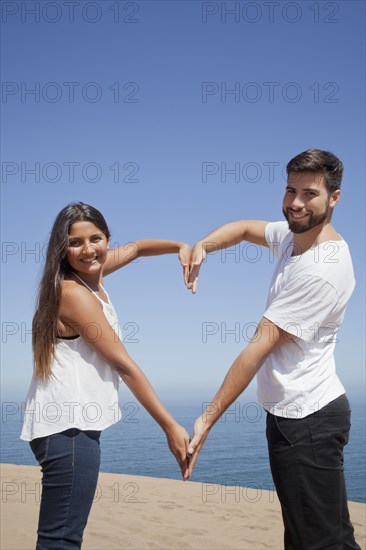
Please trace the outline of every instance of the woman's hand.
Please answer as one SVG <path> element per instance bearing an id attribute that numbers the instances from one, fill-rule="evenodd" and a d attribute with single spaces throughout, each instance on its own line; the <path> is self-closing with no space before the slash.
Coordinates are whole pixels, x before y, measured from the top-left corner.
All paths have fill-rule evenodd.
<path id="1" fill-rule="evenodd" d="M 188 459 L 189 435 L 187 431 L 181 426 L 177 423 L 175 423 L 165 432 L 167 439 L 168 445 L 170 450 L 175 457 L 180 467 L 182 474 L 183 479 L 186 479 L 188 475 L 189 460 Z"/>
<path id="2" fill-rule="evenodd" d="M 198 241 L 192 250 L 189 265 L 189 272 L 188 279 L 186 285 L 188 289 L 191 289 L 193 294 L 196 293 L 198 284 L 198 277 L 201 265 L 205 261 L 207 254 L 204 248 L 202 241 Z"/>
<path id="3" fill-rule="evenodd" d="M 184 243 L 183 242 L 179 249 L 178 256 L 183 269 L 184 282 L 186 286 L 188 286 L 190 258 L 191 258 L 191 248 L 188 244 Z"/>

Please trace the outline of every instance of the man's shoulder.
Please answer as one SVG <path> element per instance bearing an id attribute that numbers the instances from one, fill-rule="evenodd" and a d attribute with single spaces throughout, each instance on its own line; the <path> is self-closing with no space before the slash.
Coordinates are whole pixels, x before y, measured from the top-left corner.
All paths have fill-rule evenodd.
<path id="1" fill-rule="evenodd" d="M 275 222 L 270 222 L 266 224 L 265 231 L 265 237 L 267 242 L 270 247 L 278 247 L 282 243 L 286 236 L 291 235 L 291 232 L 288 225 L 287 221 L 273 221 Z"/>
<path id="2" fill-rule="evenodd" d="M 292 258 L 291 279 L 311 282 L 316 286 L 324 284 L 330 285 L 340 294 L 348 293 L 355 286 L 354 273 L 352 261 L 346 241 L 340 241 L 326 241 L 308 250 L 304 253 Z"/>
<path id="3" fill-rule="evenodd" d="M 343 240 L 330 240 L 322 242 L 305 251 L 301 256 L 303 266 L 309 266 L 314 273 L 326 273 L 336 268 L 338 269 L 348 269 L 352 268 L 352 261 L 347 242 Z"/>

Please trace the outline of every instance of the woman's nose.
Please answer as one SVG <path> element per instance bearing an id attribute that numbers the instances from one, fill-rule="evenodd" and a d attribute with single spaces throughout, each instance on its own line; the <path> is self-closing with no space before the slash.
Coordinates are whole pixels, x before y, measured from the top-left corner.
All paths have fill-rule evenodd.
<path id="1" fill-rule="evenodd" d="M 86 254 L 90 253 L 93 249 L 93 246 L 92 249 L 90 248 L 92 245 L 92 243 L 88 242 L 90 243 L 84 243 L 82 250 L 83 253 Z"/>

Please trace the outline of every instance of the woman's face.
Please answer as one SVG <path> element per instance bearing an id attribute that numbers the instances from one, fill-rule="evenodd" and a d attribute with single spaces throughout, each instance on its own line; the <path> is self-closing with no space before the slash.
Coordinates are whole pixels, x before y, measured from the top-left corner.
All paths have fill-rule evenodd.
<path id="1" fill-rule="evenodd" d="M 99 228 L 89 221 L 80 221 L 72 224 L 69 231 L 68 238 L 67 259 L 71 268 L 76 272 L 94 274 L 99 272 L 107 257 L 108 249 L 108 241 L 106 236 Z"/>

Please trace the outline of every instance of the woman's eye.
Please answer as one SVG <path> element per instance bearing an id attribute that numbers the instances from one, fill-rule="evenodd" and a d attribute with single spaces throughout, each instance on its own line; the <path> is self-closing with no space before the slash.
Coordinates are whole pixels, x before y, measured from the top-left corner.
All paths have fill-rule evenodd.
<path id="1" fill-rule="evenodd" d="M 83 242 L 78 240 L 71 240 L 73 241 L 69 241 L 68 246 L 73 247 L 82 246 L 83 244 Z M 98 242 L 103 239 L 99 236 L 95 236 L 90 238 L 90 242 Z"/>

